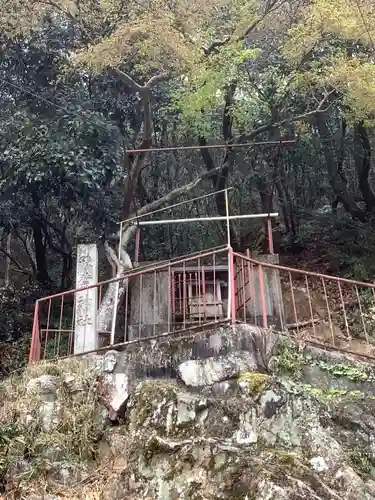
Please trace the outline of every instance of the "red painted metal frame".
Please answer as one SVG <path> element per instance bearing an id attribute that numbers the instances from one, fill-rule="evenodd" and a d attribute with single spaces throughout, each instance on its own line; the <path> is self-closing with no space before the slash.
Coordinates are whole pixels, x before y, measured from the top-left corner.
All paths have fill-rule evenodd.
<path id="1" fill-rule="evenodd" d="M 229 246 L 228 251 L 229 273 L 230 285 L 229 289 L 230 293 L 228 297 L 228 304 L 230 301 L 230 316 L 232 324 L 235 324 L 236 320 L 236 282 L 234 262 L 234 254 L 233 249 Z"/>
<path id="2" fill-rule="evenodd" d="M 39 311 L 39 302 L 37 301 L 35 305 L 34 314 L 33 324 L 32 337 L 29 355 L 29 363 L 32 363 L 34 361 L 40 360 L 40 352 L 41 346 L 40 348 L 39 327 L 38 323 Z"/>
<path id="3" fill-rule="evenodd" d="M 62 349 L 64 355 L 73 355 L 75 297 L 80 293 L 94 288 L 98 289 L 99 307 L 101 303 L 104 288 L 113 283 L 120 282 L 126 279 L 130 282 L 134 282 L 135 278 L 139 280 L 139 289 L 142 290 L 144 279 L 150 277 L 153 296 L 153 305 L 151 313 L 153 317 L 151 327 L 153 335 L 157 334 L 156 327 L 155 312 L 158 304 L 161 300 L 157 293 L 157 283 L 158 275 L 168 274 L 168 284 L 167 297 L 163 297 L 168 303 L 168 319 L 166 323 L 168 332 L 179 331 L 189 328 L 196 323 L 201 325 L 212 322 L 212 318 L 206 316 L 206 269 L 211 259 L 214 263 L 218 255 L 222 254 L 224 259 L 227 252 L 227 246 L 222 246 L 213 249 L 155 264 L 155 263 L 136 268 L 127 272 L 122 276 L 93 285 L 52 295 L 38 300 L 35 307 L 32 338 L 29 356 L 29 361 L 33 362 L 51 357 L 56 358 L 62 357 Z M 136 327 L 139 340 L 144 336 L 143 327 L 143 305 L 142 294 L 138 303 Z M 176 318 L 176 286 L 183 288 L 184 298 L 182 316 L 178 322 Z M 124 303 L 124 327 L 123 338 L 124 342 L 128 341 L 128 316 L 129 298 L 128 291 L 126 289 Z M 189 309 L 187 293 L 189 284 L 195 294 L 197 303 L 196 314 L 189 314 Z M 69 306 L 74 309 L 71 315 L 71 329 L 63 328 L 63 319 Z M 178 269 L 182 266 L 184 271 L 183 276 L 185 281 L 181 284 L 176 283 L 174 268 Z M 108 336 L 108 332 L 98 331 L 99 336 Z M 42 310 L 46 319 L 42 322 L 40 316 Z M 187 272 L 190 266 L 194 269 L 194 273 Z M 62 343 L 63 337 L 68 342 Z"/>
<path id="4" fill-rule="evenodd" d="M 257 325 L 257 316 L 261 317 L 261 326 L 265 328 L 272 326 L 272 293 L 266 290 L 266 282 L 269 288 L 275 272 L 281 287 L 273 292 L 281 292 L 281 301 L 283 307 L 288 306 L 291 316 L 285 325 L 284 317 L 281 330 L 296 331 L 298 337 L 305 338 L 308 342 L 327 346 L 347 352 L 355 352 L 366 357 L 375 358 L 375 283 L 370 283 L 303 270 L 257 260 L 241 254 L 234 251 L 233 256 L 241 265 L 247 275 L 242 281 L 242 295 L 246 296 L 245 287 L 249 284 L 248 299 L 242 301 L 241 307 L 237 309 L 237 318 L 251 316 L 244 313 L 242 309 L 253 307 L 255 317 L 251 320 Z M 259 300 L 257 300 L 255 270 L 258 274 Z M 241 290 L 236 290 L 237 295 L 241 295 Z M 370 329 L 372 333 L 372 339 L 369 333 Z"/>
<path id="5" fill-rule="evenodd" d="M 56 298 L 87 290 L 112 283 L 122 281 L 126 278 L 134 277 L 147 272 L 161 270 L 167 266 L 181 264 L 192 261 L 200 255 L 201 258 L 222 252 L 227 249 L 227 245 L 221 246 L 202 252 L 197 252 L 184 257 L 177 257 L 170 260 L 162 261 L 157 264 L 154 263 L 147 265 L 125 272 L 122 276 L 103 281 L 98 284 L 91 285 L 75 289 L 62 292 L 44 297 L 38 300 L 38 302 Z"/>
<path id="6" fill-rule="evenodd" d="M 322 278 L 328 280 L 334 280 L 341 283 L 346 283 L 352 285 L 356 285 L 362 287 L 367 287 L 375 290 L 375 283 L 358 281 L 346 278 L 328 275 L 296 268 L 289 267 L 283 266 L 279 264 L 274 264 L 262 261 L 257 260 L 240 253 L 233 252 L 234 257 L 242 259 L 248 260 L 255 265 L 260 265 L 264 267 L 271 268 L 277 270 L 289 272 L 294 273 L 301 275 L 314 277 L 318 278 Z"/>
<path id="7" fill-rule="evenodd" d="M 240 321 L 268 328 L 279 322 L 281 331 L 296 331 L 298 337 L 311 327 L 310 335 L 319 343 L 319 325 L 326 324 L 325 331 L 329 332 L 329 338 L 323 342 L 337 348 L 344 343 L 351 349 L 359 336 L 372 350 L 371 338 L 375 323 L 365 312 L 375 308 L 375 284 L 357 281 L 273 264 L 252 258 L 249 251 L 246 255 L 235 252 L 230 247 L 224 246 L 159 263 L 142 266 L 129 271 L 122 276 L 93 285 L 52 295 L 38 300 L 35 306 L 32 337 L 29 355 L 30 363 L 51 357 L 58 358 L 73 355 L 76 294 L 93 288 L 98 288 L 99 307 L 103 296 L 103 289 L 111 283 L 128 279 L 128 284 L 138 279 L 140 291 L 148 279 L 149 291 L 152 295 L 151 325 L 143 325 L 144 305 L 140 294 L 135 329 L 139 337 L 130 339 L 129 334 L 131 308 L 127 287 L 124 298 L 124 330 L 121 342 L 115 345 L 125 345 L 151 338 L 189 331 L 194 328 L 228 321 L 233 325 Z M 164 334 L 160 332 L 159 323 L 156 322 L 158 305 L 161 301 L 158 280 L 168 273 L 168 317 Z M 226 279 L 229 290 L 226 311 L 223 296 L 218 307 L 217 284 Z M 314 295 L 318 289 L 321 299 L 319 315 L 314 308 Z M 286 326 L 282 311 L 287 304 L 290 310 L 292 321 L 288 320 Z M 360 318 L 353 330 L 353 314 Z M 304 302 L 303 308 L 296 298 L 302 294 Z M 272 239 L 269 234 L 270 252 L 273 251 Z M 220 255 L 227 264 L 217 261 Z M 40 320 L 43 315 L 48 317 L 45 321 Z M 67 318 L 70 326 L 63 324 Z M 342 323 L 338 330 L 337 321 Z M 97 332 L 104 335 L 109 332 Z"/>

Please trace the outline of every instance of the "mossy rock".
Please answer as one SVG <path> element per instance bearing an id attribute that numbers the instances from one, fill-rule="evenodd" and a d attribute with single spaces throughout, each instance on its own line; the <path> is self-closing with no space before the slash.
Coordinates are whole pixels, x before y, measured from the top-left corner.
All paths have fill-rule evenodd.
<path id="1" fill-rule="evenodd" d="M 175 405 L 177 401 L 178 386 L 174 381 L 154 380 L 149 380 L 139 384 L 131 398 L 129 405 L 129 409 L 131 409 L 130 428 L 134 431 L 149 425 L 151 421 L 156 428 L 160 425 L 165 426 L 167 418 L 168 405 Z"/>
<path id="2" fill-rule="evenodd" d="M 193 391 L 175 380 L 150 380 L 140 383 L 130 397 L 125 420 L 115 427 L 103 429 L 101 420 L 95 418 L 102 408 L 95 392 L 95 380 L 87 373 L 87 399 L 85 404 L 75 399 L 66 384 L 56 390 L 56 397 L 63 405 L 60 424 L 49 432 L 33 427 L 26 440 L 17 447 L 15 433 L 25 434 L 25 429 L 16 414 L 12 413 L 16 427 L 9 427 L 5 437 L 13 443 L 5 458 L 9 461 L 15 455 L 20 464 L 27 460 L 35 472 L 23 480 L 22 487 L 38 489 L 48 485 L 51 494 L 58 493 L 57 487 L 45 482 L 60 469 L 64 472 L 67 460 L 84 472 L 87 466 L 102 471 L 98 475 L 104 478 L 103 488 L 111 492 L 110 486 L 118 481 L 121 498 L 132 500 L 148 497 L 172 500 L 176 498 L 238 500 L 302 500 L 344 498 L 348 500 L 368 500 L 374 497 L 375 486 L 371 486 L 374 469 L 371 456 L 372 437 L 375 433 L 374 413 L 375 400 L 356 394 L 331 398 L 319 396 L 292 380 L 255 372 L 244 372 L 231 381 L 237 388 L 224 397 L 213 393 L 211 385 L 204 391 Z M 26 396 L 25 385 L 31 377 L 29 372 L 24 380 L 12 385 L 13 396 L 9 400 L 11 405 Z M 64 490 L 64 497 L 73 499 L 91 498 L 90 493 L 77 486 L 77 491 Z M 47 372 L 63 382 L 66 368 L 47 366 Z M 77 379 L 85 375 L 80 369 L 76 374 Z M 39 367 L 34 373 L 37 378 L 41 373 Z M 55 470 L 47 470 L 47 461 Z M 98 482 L 91 488 L 99 490 Z M 106 443 L 106 447 L 100 447 L 98 443 Z M 103 463 L 108 469 L 102 470 Z"/>
<path id="3" fill-rule="evenodd" d="M 269 385 L 271 381 L 271 379 L 268 375 L 257 372 L 247 372 L 240 374 L 238 379 L 239 383 L 243 382 L 247 385 L 249 393 L 254 396 L 258 395 L 264 391 Z"/>

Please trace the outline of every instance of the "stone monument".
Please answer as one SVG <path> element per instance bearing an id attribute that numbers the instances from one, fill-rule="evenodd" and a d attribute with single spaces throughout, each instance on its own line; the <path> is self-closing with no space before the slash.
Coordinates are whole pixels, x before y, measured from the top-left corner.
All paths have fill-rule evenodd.
<path id="1" fill-rule="evenodd" d="M 75 302 L 75 320 L 74 343 L 74 354 L 77 354 L 97 349 L 98 345 L 97 320 L 98 304 L 98 290 L 96 286 L 76 293 Z M 98 254 L 96 244 L 82 244 L 77 246 L 76 288 L 81 288 L 87 286 L 98 284 Z"/>

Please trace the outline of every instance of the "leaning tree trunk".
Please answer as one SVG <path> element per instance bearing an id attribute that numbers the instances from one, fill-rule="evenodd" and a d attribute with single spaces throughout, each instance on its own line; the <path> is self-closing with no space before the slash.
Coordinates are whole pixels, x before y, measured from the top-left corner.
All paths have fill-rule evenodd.
<path id="1" fill-rule="evenodd" d="M 151 103 L 152 95 L 151 88 L 154 82 L 158 81 L 159 77 L 153 77 L 143 86 L 138 84 L 129 76 L 121 72 L 120 76 L 126 85 L 135 93 L 139 96 L 141 106 L 143 109 L 143 117 L 142 126 L 137 138 L 138 146 L 142 151 L 133 157 L 124 152 L 124 165 L 127 171 L 127 178 L 123 195 L 122 212 L 122 217 L 125 218 L 129 216 L 130 210 L 137 188 L 140 174 L 148 156 L 148 150 L 152 144 L 152 128 L 153 130 Z M 98 331 L 103 332 L 107 332 L 113 327 L 113 323 L 116 319 L 114 313 L 124 295 L 127 295 L 128 283 L 128 279 L 123 279 L 109 284 L 99 308 L 98 315 Z M 123 242 L 122 247 L 120 250 L 121 259 L 118 259 L 114 251 L 106 243 L 106 254 L 113 270 L 113 275 L 119 278 L 128 270 L 132 269 L 132 265 L 131 260 L 126 250 L 129 240 L 125 232 L 119 240 Z M 131 230 L 129 234 L 133 234 Z"/>
<path id="2" fill-rule="evenodd" d="M 222 122 L 223 138 L 225 142 L 228 146 L 225 151 L 221 168 L 218 173 L 211 177 L 213 188 L 217 193 L 215 197 L 217 211 L 219 216 L 226 216 L 226 198 L 224 190 L 226 188 L 228 176 L 233 167 L 235 156 L 234 149 L 230 146 L 233 142 L 233 119 L 231 113 L 231 109 L 233 105 L 235 91 L 237 86 L 237 82 L 233 82 L 226 88 L 225 103 L 223 111 L 223 118 Z M 215 161 L 207 147 L 207 141 L 205 137 L 201 136 L 198 140 L 202 159 L 208 171 L 215 169 Z M 229 223 L 230 231 L 230 239 L 233 247 L 238 250 L 240 247 L 240 239 L 233 220 Z M 223 221 L 223 230 L 227 226 Z"/>
<path id="3" fill-rule="evenodd" d="M 118 242 L 121 238 L 121 260 L 119 260 L 116 254 L 109 244 L 105 242 L 106 255 L 112 267 L 114 275 L 119 278 L 124 277 L 116 282 L 110 283 L 104 295 L 98 311 L 98 331 L 103 332 L 109 332 L 113 326 L 114 314 L 114 308 L 119 305 L 124 296 L 127 297 L 128 279 L 126 276 L 126 272 L 131 270 L 133 266 L 129 255 L 127 249 L 130 242 L 135 235 L 137 225 L 127 225 L 124 229 L 120 239 L 118 234 Z M 207 179 L 221 170 L 221 166 L 204 173 L 199 177 L 184 186 L 178 187 L 161 198 L 150 203 L 140 208 L 137 212 L 138 216 L 144 215 L 150 212 L 170 203 L 174 200 L 182 195 L 188 195 L 205 179 Z M 137 214 L 133 214 L 128 218 L 132 218 Z"/>
<path id="4" fill-rule="evenodd" d="M 97 322 L 97 328 L 99 332 L 109 332 L 113 325 L 113 321 L 117 321 L 114 317 L 115 308 L 119 306 L 123 297 L 127 300 L 128 282 L 128 278 L 120 279 L 128 271 L 132 269 L 132 263 L 128 253 L 123 249 L 121 253 L 121 260 L 119 260 L 114 252 L 106 242 L 105 247 L 107 258 L 111 262 L 112 268 L 116 273 L 117 281 L 109 283 L 98 311 Z"/>

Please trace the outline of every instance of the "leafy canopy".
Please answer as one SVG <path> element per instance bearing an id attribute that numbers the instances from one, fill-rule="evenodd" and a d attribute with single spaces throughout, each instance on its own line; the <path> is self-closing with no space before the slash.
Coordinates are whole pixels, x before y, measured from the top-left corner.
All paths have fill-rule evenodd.
<path id="1" fill-rule="evenodd" d="M 179 121 L 185 134 L 211 132 L 213 118 L 223 110 L 225 92 L 229 84 L 236 83 L 236 98 L 229 108 L 239 130 L 267 115 L 265 89 L 272 89 L 271 101 L 283 103 L 291 88 L 304 95 L 312 89 L 336 89 L 353 118 L 371 120 L 375 109 L 375 71 L 371 57 L 375 35 L 375 4 L 370 0 L 315 0 L 295 5 L 282 0 L 171 0 L 167 2 L 160 0 L 104 0 L 100 2 L 93 0 L 62 0 L 55 2 L 48 0 L 0 0 L 2 11 L 1 28 L 12 36 L 30 32 L 46 20 L 57 23 L 73 22 L 80 33 L 80 41 L 71 57 L 75 63 L 99 72 L 112 68 L 124 68 L 137 82 L 143 82 L 156 74 L 164 73 L 170 77 L 178 78 L 173 85 L 173 109 L 178 111 Z M 215 49 L 211 50 L 215 41 L 219 41 Z"/>
<path id="2" fill-rule="evenodd" d="M 350 116 L 354 119 L 372 119 L 375 112 L 375 67 L 373 63 L 373 58 L 375 35 L 375 4 L 370 0 L 315 0 L 300 12 L 298 22 L 288 30 L 288 38 L 283 48 L 283 54 L 296 70 L 296 81 L 300 84 L 306 83 L 335 89 L 342 97 Z"/>

